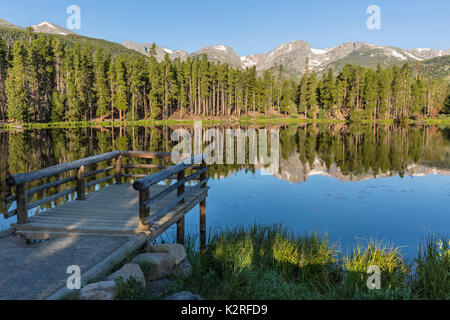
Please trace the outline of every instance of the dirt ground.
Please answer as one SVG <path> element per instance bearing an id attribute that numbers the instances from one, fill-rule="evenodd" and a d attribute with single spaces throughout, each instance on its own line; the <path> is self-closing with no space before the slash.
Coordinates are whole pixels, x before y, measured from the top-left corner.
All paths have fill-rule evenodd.
<path id="1" fill-rule="evenodd" d="M 27 244 L 24 238 L 14 234 L 0 240 L 0 300 L 24 300 L 45 299 L 66 285 L 66 281 L 69 276 L 66 272 L 68 265 L 78 265 L 81 270 L 81 276 L 90 269 L 128 241 L 128 237 L 96 236 L 71 236 L 56 238 L 43 242 L 31 244 Z"/>

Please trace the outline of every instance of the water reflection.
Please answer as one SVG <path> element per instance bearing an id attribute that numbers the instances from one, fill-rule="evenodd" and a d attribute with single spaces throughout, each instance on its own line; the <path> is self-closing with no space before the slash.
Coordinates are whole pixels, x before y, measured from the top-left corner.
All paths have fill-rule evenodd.
<path id="1" fill-rule="evenodd" d="M 214 178 L 225 178 L 238 170 L 263 170 L 281 179 L 294 183 L 305 182 L 310 177 L 316 175 L 330 176 L 343 181 L 360 181 L 378 177 L 397 175 L 418 176 L 432 174 L 448 175 L 450 171 L 450 129 L 445 127 L 431 126 L 357 125 L 350 126 L 342 125 L 305 124 L 293 126 L 268 126 L 264 129 L 280 131 L 280 165 L 275 171 L 269 166 L 248 160 L 248 146 L 245 164 L 228 164 L 211 166 L 210 175 Z M 81 158 L 114 150 L 170 151 L 175 143 L 170 140 L 171 132 L 180 127 L 117 127 L 56 129 L 0 132 L 0 185 L 1 189 L 0 202 L 4 202 L 5 197 L 11 195 L 11 190 L 5 184 L 6 177 L 11 174 L 35 170 L 63 162 L 73 161 Z M 225 134 L 226 127 L 216 127 L 221 131 Z M 186 130 L 193 131 L 193 126 L 185 126 Z"/>
<path id="2" fill-rule="evenodd" d="M 255 129 L 279 130 L 280 158 L 279 165 L 275 169 L 269 165 L 250 161 L 247 147 L 245 164 L 212 165 L 209 173 L 212 178 L 208 209 L 209 226 L 216 227 L 238 223 L 268 223 L 281 222 L 299 231 L 316 230 L 330 233 L 334 239 L 350 243 L 358 236 L 374 236 L 381 235 L 408 245 L 415 244 L 427 227 L 441 227 L 440 231 L 448 233 L 449 219 L 448 207 L 450 178 L 450 127 L 423 126 L 316 124 L 303 124 L 292 126 L 243 127 L 242 130 Z M 170 151 L 176 143 L 170 140 L 172 132 L 181 126 L 141 127 L 111 127 L 8 131 L 0 132 L 0 200 L 2 204 L 12 191 L 5 183 L 6 177 L 11 174 L 41 169 L 48 166 L 114 150 Z M 29 201 L 35 201 L 73 186 L 60 186 L 34 195 Z M 373 223 L 365 215 L 390 222 L 386 224 Z M 405 222 L 411 223 L 412 229 L 403 233 L 399 231 Z M 6 212 L 14 207 L 2 205 L 2 212 Z M 218 126 L 226 139 L 225 130 L 230 127 Z M 182 126 L 193 134 L 194 126 Z M 436 175 L 440 178 L 427 179 L 428 175 Z M 142 168 L 142 173 L 148 174 L 153 172 Z M 408 176 L 424 178 L 412 181 Z M 54 205 L 71 199 L 59 199 Z M 265 176 L 260 174 L 269 173 L 273 176 Z M 110 165 L 103 162 L 102 167 Z"/>

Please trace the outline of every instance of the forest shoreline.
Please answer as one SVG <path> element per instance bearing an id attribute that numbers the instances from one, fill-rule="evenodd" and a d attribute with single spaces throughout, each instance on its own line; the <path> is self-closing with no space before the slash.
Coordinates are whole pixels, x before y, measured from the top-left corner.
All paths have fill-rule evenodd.
<path id="1" fill-rule="evenodd" d="M 206 118 L 192 119 L 182 119 L 178 120 L 174 119 L 166 120 L 153 120 L 119 121 L 115 120 L 97 121 L 71 121 L 43 123 L 34 122 L 26 123 L 0 123 L 0 129 L 40 129 L 63 128 L 93 127 L 102 126 L 146 126 L 153 125 L 157 126 L 170 125 L 192 125 L 199 120 L 205 125 L 214 125 L 257 124 L 291 124 L 314 123 L 324 123 L 328 124 L 339 123 L 351 124 L 349 123 L 368 124 L 393 124 L 399 122 L 394 119 L 362 120 L 357 121 L 333 119 L 315 119 L 293 118 L 255 118 L 243 117 L 241 118 L 215 119 Z M 432 118 L 410 119 L 401 123 L 408 124 L 427 124 L 450 125 L 450 117 L 445 117 L 441 118 Z"/>

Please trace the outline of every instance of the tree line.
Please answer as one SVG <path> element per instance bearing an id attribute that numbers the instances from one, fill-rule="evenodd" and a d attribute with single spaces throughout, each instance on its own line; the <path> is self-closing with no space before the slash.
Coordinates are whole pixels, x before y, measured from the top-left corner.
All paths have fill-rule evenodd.
<path id="1" fill-rule="evenodd" d="M 180 119 L 187 115 L 223 118 L 253 115 L 284 115 L 309 118 L 376 119 L 418 117 L 435 117 L 441 112 L 450 112 L 449 84 L 442 79 L 425 78 L 407 65 L 371 69 L 347 64 L 336 76 L 332 69 L 321 75 L 307 68 L 300 79 L 287 78 L 284 74 L 282 66 L 258 74 L 255 67 L 241 70 L 224 63 L 208 61 L 207 56 L 171 60 L 167 54 L 161 62 L 156 61 L 155 46 L 150 49 L 150 57 L 136 54 L 111 52 L 90 43 L 78 42 L 72 45 L 58 37 L 29 32 L 27 40 L 20 39 L 10 46 L 0 38 L 0 121 L 23 122 L 47 122 L 105 120 Z"/>

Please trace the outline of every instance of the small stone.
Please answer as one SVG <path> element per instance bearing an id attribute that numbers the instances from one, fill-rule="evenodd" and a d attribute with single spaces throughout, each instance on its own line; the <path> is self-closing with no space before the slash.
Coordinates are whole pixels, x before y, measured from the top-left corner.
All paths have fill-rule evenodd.
<path id="1" fill-rule="evenodd" d="M 170 296 L 165 298 L 164 300 L 204 300 L 203 298 L 188 291 L 182 291 L 184 292 L 179 292 L 174 294 Z"/>
<path id="2" fill-rule="evenodd" d="M 83 287 L 80 292 L 79 296 L 80 300 L 114 300 L 117 294 L 117 290 L 115 281 L 104 281 L 100 282 L 89 284 Z"/>
<path id="3" fill-rule="evenodd" d="M 187 259 L 184 259 L 179 265 L 175 267 L 172 273 L 174 276 L 180 278 L 185 279 L 191 276 L 193 269 L 192 265 L 190 263 Z"/>
<path id="4" fill-rule="evenodd" d="M 146 276 L 148 281 L 158 280 L 166 277 L 171 274 L 175 265 L 175 258 L 171 255 L 167 253 L 144 253 L 135 257 L 131 262 L 138 264 L 142 267 L 150 266 L 150 272 Z"/>
<path id="5" fill-rule="evenodd" d="M 164 279 L 157 280 L 150 283 L 147 288 L 148 292 L 153 296 L 157 298 L 164 296 L 167 292 L 169 288 L 172 283 L 168 278 L 162 278 Z"/>
<path id="6" fill-rule="evenodd" d="M 108 280 L 117 280 L 120 278 L 125 282 L 126 282 L 132 278 L 134 278 L 137 282 L 141 283 L 144 288 L 146 284 L 145 277 L 139 265 L 133 263 L 129 263 L 124 265 L 121 269 L 115 272 L 108 277 Z"/>
<path id="7" fill-rule="evenodd" d="M 171 255 L 175 258 L 175 264 L 177 265 L 181 263 L 186 257 L 186 251 L 184 246 L 179 244 L 173 243 L 169 244 L 161 244 L 150 246 L 148 249 L 149 252 L 154 253 L 167 253 Z"/>

